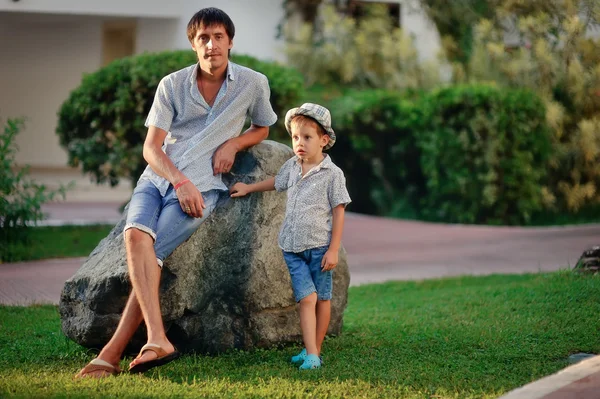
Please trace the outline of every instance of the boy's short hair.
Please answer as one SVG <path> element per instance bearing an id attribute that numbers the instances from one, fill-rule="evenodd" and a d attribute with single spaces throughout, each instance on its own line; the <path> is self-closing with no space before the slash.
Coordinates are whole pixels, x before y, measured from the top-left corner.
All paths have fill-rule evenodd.
<path id="1" fill-rule="evenodd" d="M 199 28 L 203 25 L 207 27 L 215 25 L 223 25 L 230 40 L 233 40 L 235 33 L 235 27 L 230 17 L 223 11 L 214 7 L 207 7 L 209 8 L 204 8 L 197 12 L 190 20 L 187 26 L 187 35 L 190 42 L 193 42 L 195 36 Z"/>
<path id="2" fill-rule="evenodd" d="M 304 115 L 296 115 L 291 119 L 290 124 L 292 128 L 301 127 L 307 125 L 313 125 L 316 129 L 319 136 L 320 137 L 327 134 L 325 130 L 321 124 L 317 122 L 314 118 Z"/>

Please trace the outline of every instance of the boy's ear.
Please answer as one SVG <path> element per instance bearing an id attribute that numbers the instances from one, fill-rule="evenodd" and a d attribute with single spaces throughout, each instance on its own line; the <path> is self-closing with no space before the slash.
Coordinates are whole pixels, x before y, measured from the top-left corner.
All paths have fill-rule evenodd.
<path id="1" fill-rule="evenodd" d="M 323 134 L 325 135 L 321 136 L 321 147 L 323 148 L 329 143 L 330 139 L 329 135 L 327 134 Z"/>

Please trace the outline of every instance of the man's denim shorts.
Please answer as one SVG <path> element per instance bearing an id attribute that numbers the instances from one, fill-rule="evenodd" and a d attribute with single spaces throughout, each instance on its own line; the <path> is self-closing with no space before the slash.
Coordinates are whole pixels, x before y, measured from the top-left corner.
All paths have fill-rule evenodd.
<path id="1" fill-rule="evenodd" d="M 297 302 L 299 302 L 304 298 L 316 291 L 318 300 L 331 300 L 332 296 L 332 271 L 322 271 L 321 266 L 321 262 L 324 255 L 328 251 L 328 246 L 324 246 L 307 250 L 297 253 L 283 251 L 283 256 L 290 273 L 294 295 Z"/>
<path id="2" fill-rule="evenodd" d="M 164 259 L 168 256 L 182 243 L 189 238 L 214 210 L 220 196 L 220 190 L 212 190 L 202 193 L 206 207 L 203 211 L 203 217 L 199 218 L 191 217 L 182 210 L 173 186 L 171 185 L 163 198 L 154 184 L 148 180 L 141 180 L 134 189 L 127 213 L 127 218 L 124 232 L 131 228 L 136 228 L 149 234 L 154 240 L 155 252 L 158 264 L 162 267 Z"/>

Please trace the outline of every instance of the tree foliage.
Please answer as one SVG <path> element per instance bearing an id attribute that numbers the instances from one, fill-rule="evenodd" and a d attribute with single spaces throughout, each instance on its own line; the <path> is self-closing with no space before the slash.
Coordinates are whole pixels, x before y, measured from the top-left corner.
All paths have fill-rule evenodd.
<path id="1" fill-rule="evenodd" d="M 286 30 L 286 52 L 289 63 L 303 73 L 307 84 L 339 84 L 361 88 L 377 88 L 394 89 L 434 87 L 439 82 L 439 68 L 437 63 L 421 63 L 412 39 L 399 28 L 395 28 L 386 7 L 381 5 L 373 5 L 365 8 L 367 14 L 358 21 L 340 12 L 333 5 L 324 5 L 319 8 L 319 12 L 314 23 L 306 22 L 297 30 L 289 23 Z"/>
<path id="2" fill-rule="evenodd" d="M 564 209 L 575 212 L 586 206 L 600 202 L 600 40 L 594 36 L 600 34 L 600 2 L 592 0 L 487 0 L 492 12 L 487 18 L 480 18 L 473 31 L 472 51 L 467 63 L 454 62 L 454 82 L 494 82 L 504 87 L 531 88 L 544 99 L 547 111 L 547 120 L 553 131 L 554 154 L 550 161 L 548 178 L 545 182 L 545 202 L 547 207 L 556 210 Z M 472 0 L 465 3 L 475 4 L 479 1 Z M 451 46 L 446 50 L 451 54 Z"/>

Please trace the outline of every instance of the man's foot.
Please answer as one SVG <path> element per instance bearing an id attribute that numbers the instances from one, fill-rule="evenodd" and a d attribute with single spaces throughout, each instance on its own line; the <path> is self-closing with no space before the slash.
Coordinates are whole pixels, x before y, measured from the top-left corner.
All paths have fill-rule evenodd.
<path id="1" fill-rule="evenodd" d="M 95 358 L 82 369 L 74 378 L 103 378 L 117 375 L 122 372 L 119 367 L 101 359 Z"/>
<path id="2" fill-rule="evenodd" d="M 152 368 L 166 364 L 180 357 L 180 353 L 170 344 L 169 345 L 170 352 L 166 350 L 162 347 L 156 344 L 148 343 L 142 347 L 138 356 L 131 362 L 129 371 L 132 373 L 142 373 L 151 369 Z"/>

